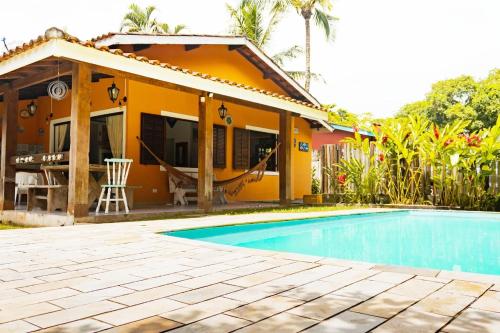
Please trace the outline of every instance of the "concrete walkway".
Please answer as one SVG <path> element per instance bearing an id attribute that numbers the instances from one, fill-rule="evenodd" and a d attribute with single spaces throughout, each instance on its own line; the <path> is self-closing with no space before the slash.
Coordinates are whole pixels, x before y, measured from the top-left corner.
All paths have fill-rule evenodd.
<path id="1" fill-rule="evenodd" d="M 500 276 L 492 276 L 384 266 L 324 258 L 224 246 L 164 236 L 156 232 L 193 227 L 305 217 L 380 211 L 380 208 L 331 212 L 284 214 L 265 213 L 240 216 L 212 216 L 201 218 L 50 228 L 6 230 L 0 233 L 0 332 L 139 332 L 262 332 L 404 332 L 500 332 Z"/>

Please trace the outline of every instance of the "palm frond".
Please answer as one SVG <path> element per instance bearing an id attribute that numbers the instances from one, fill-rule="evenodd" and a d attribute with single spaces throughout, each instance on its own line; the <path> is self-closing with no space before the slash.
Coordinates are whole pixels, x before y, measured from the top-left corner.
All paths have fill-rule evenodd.
<path id="1" fill-rule="evenodd" d="M 183 24 L 179 24 L 175 26 L 173 32 L 174 34 L 178 34 L 187 28 L 187 26 Z"/>
<path id="2" fill-rule="evenodd" d="M 295 80 L 300 82 L 305 80 L 306 78 L 306 71 L 287 71 L 287 74 Z M 318 73 L 311 73 L 311 79 L 314 81 L 320 82 L 324 84 L 326 83 L 326 81 L 322 75 Z"/>
<path id="3" fill-rule="evenodd" d="M 237 35 L 242 35 L 246 37 L 259 47 L 264 48 L 269 42 L 272 34 L 281 18 L 279 13 L 271 11 L 268 1 L 262 0 L 241 0 L 236 6 L 232 6 L 226 3 L 226 8 L 231 19 L 230 33 Z"/>
<path id="4" fill-rule="evenodd" d="M 273 56 L 272 55 L 272 60 L 280 66 L 284 65 L 285 61 L 290 60 L 292 60 L 303 54 L 303 49 L 300 45 L 295 45 L 285 50 L 281 51 Z"/>
<path id="5" fill-rule="evenodd" d="M 155 6 L 148 6 L 143 9 L 136 4 L 131 4 L 129 7 L 129 12 L 125 14 L 121 24 L 120 31 L 131 32 L 156 33 L 171 33 L 169 25 L 166 23 L 162 23 L 158 21 L 153 17 L 153 13 L 155 12 L 156 8 Z M 174 28 L 174 33 L 177 33 L 186 27 L 183 25 L 179 25 Z"/>
<path id="6" fill-rule="evenodd" d="M 335 38 L 335 35 L 334 22 L 339 19 L 336 18 L 324 11 L 319 8 L 315 8 L 313 11 L 313 17 L 315 21 L 317 26 L 323 31 L 327 40 L 332 40 L 332 42 Z"/>

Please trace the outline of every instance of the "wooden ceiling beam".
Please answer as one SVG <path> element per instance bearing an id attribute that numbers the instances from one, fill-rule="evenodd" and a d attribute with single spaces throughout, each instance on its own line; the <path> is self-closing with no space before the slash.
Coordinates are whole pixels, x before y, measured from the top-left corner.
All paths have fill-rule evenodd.
<path id="1" fill-rule="evenodd" d="M 135 44 L 131 46 L 133 47 L 132 48 L 134 52 L 135 52 L 147 49 L 151 47 L 151 44 Z"/>
<path id="2" fill-rule="evenodd" d="M 228 45 L 228 50 L 231 51 L 236 50 L 242 47 L 244 45 Z"/>
<path id="3" fill-rule="evenodd" d="M 262 71 L 263 73 L 263 79 L 268 79 L 273 77 L 273 73 L 268 72 L 266 71 Z"/>
<path id="4" fill-rule="evenodd" d="M 18 90 L 27 87 L 32 86 L 45 81 L 61 76 L 66 75 L 71 73 L 72 69 L 72 63 L 66 63 L 59 66 L 59 68 L 55 67 L 48 70 L 42 71 L 35 74 L 24 77 L 13 81 L 7 84 L 0 85 L 0 94 L 4 94 L 7 90 Z"/>
<path id="5" fill-rule="evenodd" d="M 14 73 L 5 74 L 7 75 L 2 76 L 2 79 L 11 80 L 21 79 L 27 76 L 22 74 L 13 72 Z"/>
<path id="6" fill-rule="evenodd" d="M 92 65 L 91 67 L 94 72 L 110 75 L 114 77 L 120 77 L 136 81 L 161 87 L 178 91 L 186 92 L 191 93 L 198 94 L 202 91 L 196 89 L 190 88 L 159 80 L 143 76 L 122 71 L 108 68 L 96 65 Z"/>
<path id="7" fill-rule="evenodd" d="M 190 51 L 200 47 L 202 45 L 198 44 L 188 44 L 184 46 L 185 50 L 186 51 Z"/>

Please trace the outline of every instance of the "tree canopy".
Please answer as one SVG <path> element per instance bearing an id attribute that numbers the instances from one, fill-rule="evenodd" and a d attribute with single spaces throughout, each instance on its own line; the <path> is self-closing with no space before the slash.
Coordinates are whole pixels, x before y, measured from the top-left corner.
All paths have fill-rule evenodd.
<path id="1" fill-rule="evenodd" d="M 471 76 L 462 76 L 455 78 L 436 82 L 424 100 L 409 103 L 402 107 L 396 117 L 403 117 L 411 115 L 421 115 L 438 125 L 442 126 L 455 120 L 464 120 L 470 122 L 467 130 L 476 130 L 490 127 L 494 125 L 500 113 L 500 69 L 494 69 L 489 73 L 488 77 L 483 80 L 477 81 Z"/>
<path id="2" fill-rule="evenodd" d="M 131 4 L 129 7 L 129 12 L 124 15 L 120 30 L 127 32 L 133 32 L 157 34 L 178 34 L 187 27 L 184 25 L 177 25 L 172 28 L 166 23 L 160 22 L 153 18 L 153 14 L 156 10 L 156 6 L 149 6 L 142 8 L 136 4 Z"/>

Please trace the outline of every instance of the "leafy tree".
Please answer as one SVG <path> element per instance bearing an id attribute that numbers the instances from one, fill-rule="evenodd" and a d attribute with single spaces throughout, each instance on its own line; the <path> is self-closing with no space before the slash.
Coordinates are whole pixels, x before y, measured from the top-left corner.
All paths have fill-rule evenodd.
<path id="1" fill-rule="evenodd" d="M 131 32 L 135 32 L 155 34 L 163 33 L 168 34 L 176 34 L 185 29 L 186 25 L 178 25 L 171 29 L 167 23 L 160 23 L 154 18 L 152 16 L 157 7 L 153 6 L 149 6 L 142 8 L 136 4 L 131 4 L 129 7 L 129 11 L 124 17 L 121 26 L 120 31 Z"/>
<path id="2" fill-rule="evenodd" d="M 402 107 L 397 116 L 402 117 L 413 115 L 420 115 L 425 117 L 439 126 L 443 126 L 450 122 L 457 120 L 469 121 L 468 130 L 476 130 L 494 125 L 500 113 L 500 70 L 496 69 L 491 71 L 488 77 L 482 81 L 477 82 L 470 76 L 462 76 L 452 79 L 440 81 L 434 84 L 424 100 L 410 103 Z"/>
<path id="3" fill-rule="evenodd" d="M 235 7 L 225 4 L 232 21 L 230 31 L 232 34 L 245 36 L 258 47 L 266 51 L 271 40 L 272 34 L 275 30 L 282 17 L 283 12 L 278 10 L 274 10 L 269 1 L 261 0 L 241 0 Z M 285 61 L 293 59 L 302 54 L 303 50 L 300 46 L 296 45 L 281 51 L 271 57 L 279 66 L 283 66 Z M 300 72 L 289 72 L 290 75 L 300 76 Z"/>
<path id="4" fill-rule="evenodd" d="M 323 31 L 327 40 L 333 40 L 335 35 L 334 33 L 333 24 L 336 19 L 328 13 L 332 11 L 332 4 L 330 0 L 276 0 L 274 5 L 275 11 L 284 11 L 290 8 L 296 11 L 304 19 L 305 29 L 305 56 L 306 60 L 305 81 L 305 89 L 309 91 L 311 81 L 313 74 L 311 71 L 311 17 L 314 21 L 315 25 Z"/>
<path id="5" fill-rule="evenodd" d="M 493 126 L 500 113 L 500 69 L 495 69 L 490 72 L 489 77 L 477 83 L 477 92 L 472 96 L 471 107 L 476 111 L 477 115 L 475 122 L 477 123 L 475 127 L 478 128 L 489 127 Z"/>
<path id="6" fill-rule="evenodd" d="M 329 122 L 334 124 L 356 128 L 365 130 L 370 131 L 373 129 L 373 123 L 377 122 L 370 113 L 356 114 L 352 113 L 345 109 L 336 107 L 334 103 L 330 105 L 324 105 L 324 107 L 330 109 L 329 114 Z"/>

